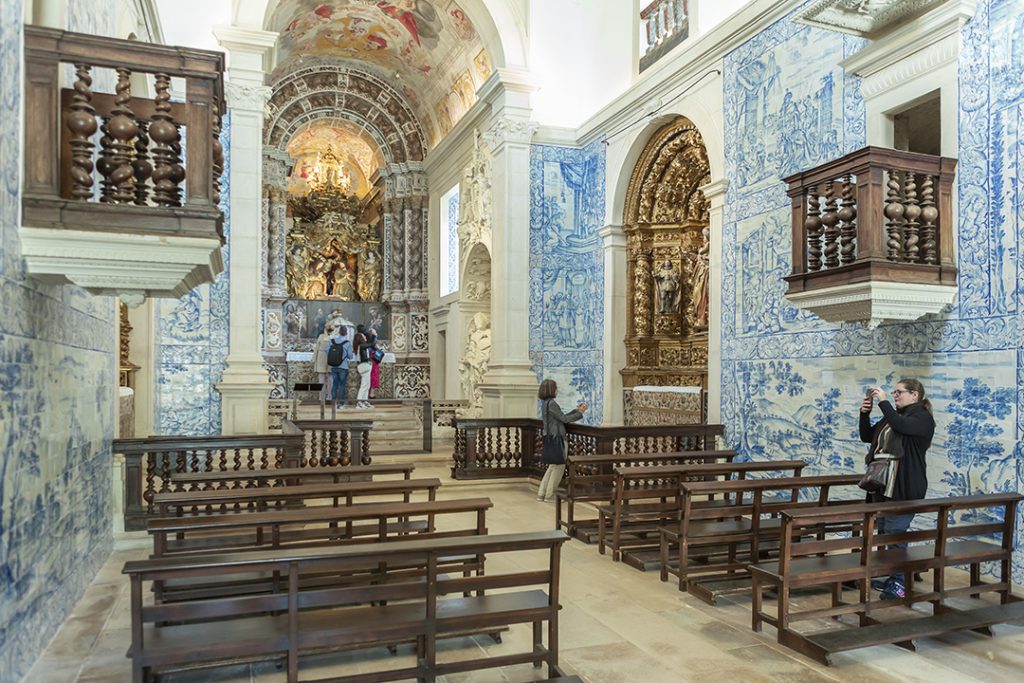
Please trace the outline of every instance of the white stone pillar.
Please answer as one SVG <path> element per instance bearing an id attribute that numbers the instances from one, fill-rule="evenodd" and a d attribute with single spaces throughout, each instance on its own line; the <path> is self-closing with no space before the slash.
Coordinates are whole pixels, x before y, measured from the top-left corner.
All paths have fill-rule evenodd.
<path id="1" fill-rule="evenodd" d="M 708 184 L 700 188 L 709 203 L 709 237 L 710 241 L 709 288 L 708 371 L 708 423 L 719 423 L 721 419 L 722 369 L 721 341 L 722 335 L 722 302 L 721 298 L 722 278 L 722 241 L 725 203 L 728 181 L 723 179 Z"/>
<path id="2" fill-rule="evenodd" d="M 264 64 L 266 56 L 276 43 L 277 33 L 222 25 L 213 31 L 219 42 L 229 53 L 228 81 L 224 84 L 231 119 L 230 162 L 230 343 L 227 367 L 217 388 L 222 397 L 222 431 L 224 435 L 259 434 L 267 431 L 269 394 L 272 386 L 268 380 L 260 345 L 262 200 L 262 139 L 265 107 L 271 89 L 264 85 Z"/>
<path id="3" fill-rule="evenodd" d="M 538 125 L 530 120 L 529 94 L 534 88 L 527 80 L 501 73 L 501 87 L 492 104 L 493 115 L 484 139 L 492 153 L 492 284 L 491 305 L 492 347 L 489 368 L 481 385 L 484 417 L 534 417 L 537 409 L 536 396 L 537 382 L 529 355 L 529 310 L 530 274 L 529 251 L 530 223 L 530 143 Z"/>
<path id="4" fill-rule="evenodd" d="M 622 394 L 623 390 L 621 370 L 626 364 L 626 353 L 627 275 L 626 238 L 622 225 L 607 225 L 597 230 L 603 241 L 604 267 L 604 311 L 603 354 L 604 399 L 603 425 L 622 425 L 624 420 Z"/>

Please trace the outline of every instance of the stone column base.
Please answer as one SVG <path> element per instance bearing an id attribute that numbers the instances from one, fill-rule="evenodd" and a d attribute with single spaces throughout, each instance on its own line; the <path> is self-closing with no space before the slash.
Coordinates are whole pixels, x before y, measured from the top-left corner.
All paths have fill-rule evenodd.
<path id="1" fill-rule="evenodd" d="M 479 388 L 482 394 L 483 418 L 535 418 L 537 414 L 537 383 L 528 384 L 480 384 Z"/>
<path id="2" fill-rule="evenodd" d="M 268 420 L 269 396 L 273 386 L 268 380 L 267 374 L 261 362 L 248 370 L 233 367 L 229 359 L 229 366 L 224 372 L 222 380 L 216 387 L 222 397 L 222 406 L 221 429 L 223 435 L 260 435 L 268 432 Z"/>

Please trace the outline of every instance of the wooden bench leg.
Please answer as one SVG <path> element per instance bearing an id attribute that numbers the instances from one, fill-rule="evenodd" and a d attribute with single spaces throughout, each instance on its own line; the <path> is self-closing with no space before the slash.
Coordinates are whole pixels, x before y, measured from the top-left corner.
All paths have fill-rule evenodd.
<path id="1" fill-rule="evenodd" d="M 669 544 L 667 536 L 665 533 L 661 533 L 660 536 L 659 550 L 660 568 L 660 579 L 663 583 L 668 581 L 668 568 Z"/>
<path id="2" fill-rule="evenodd" d="M 752 573 L 751 579 L 752 585 L 752 630 L 755 632 L 762 632 L 762 622 L 760 616 L 762 610 L 763 598 L 760 579 L 756 573 Z"/>
<path id="3" fill-rule="evenodd" d="M 533 663 L 533 667 L 537 669 L 541 668 L 543 664 L 543 659 L 542 655 L 543 651 L 542 630 L 543 622 L 537 621 L 532 623 L 533 629 L 533 651 L 537 658 Z"/>
<path id="4" fill-rule="evenodd" d="M 981 582 L 980 563 L 975 563 L 970 565 L 970 581 L 972 586 L 978 586 Z M 972 593 L 971 598 L 980 599 L 980 593 Z"/>
<path id="5" fill-rule="evenodd" d="M 605 517 L 604 513 L 599 511 L 598 516 L 598 542 L 599 554 L 604 555 L 605 553 Z"/>

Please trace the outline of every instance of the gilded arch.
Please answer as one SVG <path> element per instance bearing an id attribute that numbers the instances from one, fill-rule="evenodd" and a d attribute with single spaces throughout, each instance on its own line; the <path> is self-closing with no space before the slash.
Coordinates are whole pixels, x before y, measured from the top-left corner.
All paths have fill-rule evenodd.
<path id="1" fill-rule="evenodd" d="M 627 365 L 622 371 L 624 388 L 646 384 L 707 386 L 709 239 L 708 202 L 699 188 L 709 182 L 711 177 L 707 150 L 700 132 L 688 118 L 678 117 L 654 133 L 642 152 L 632 172 L 626 196 L 623 220 L 627 243 Z"/>

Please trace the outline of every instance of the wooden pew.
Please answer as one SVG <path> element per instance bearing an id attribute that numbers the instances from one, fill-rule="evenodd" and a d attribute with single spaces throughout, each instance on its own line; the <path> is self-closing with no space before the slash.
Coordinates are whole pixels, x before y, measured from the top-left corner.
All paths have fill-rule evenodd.
<path id="1" fill-rule="evenodd" d="M 444 538 L 487 534 L 486 511 L 492 507 L 489 497 L 457 500 L 404 503 L 399 502 L 346 506 L 317 506 L 298 509 L 235 513 L 189 517 L 175 517 L 151 520 L 148 527 L 154 544 L 153 557 L 252 551 L 286 548 L 330 547 L 421 538 Z M 183 579 L 153 583 L 158 602 L 172 601 L 232 594 L 268 593 L 281 584 L 279 578 L 265 572 L 232 575 L 226 583 L 211 583 L 207 580 Z M 485 557 L 461 555 L 441 558 L 442 566 L 446 571 L 483 572 Z M 449 523 L 442 532 L 434 530 L 437 516 L 460 516 L 473 515 L 473 522 L 460 527 Z M 331 576 L 326 581 L 318 576 L 310 579 L 315 587 L 337 583 L 337 577 Z M 410 574 L 422 573 L 423 568 L 409 567 Z"/>
<path id="2" fill-rule="evenodd" d="M 565 483 L 556 493 L 556 529 L 564 528 L 571 535 L 589 543 L 597 539 L 597 519 L 576 521 L 575 506 L 577 502 L 607 502 L 612 499 L 615 476 L 613 470 L 615 466 L 636 466 L 664 464 L 731 462 L 736 455 L 735 451 L 715 450 L 699 451 L 681 451 L 661 453 L 614 454 L 597 454 L 582 456 L 570 455 L 567 459 Z M 566 505 L 566 516 L 563 522 L 562 506 L 563 500 Z"/>
<path id="3" fill-rule="evenodd" d="M 618 562 L 625 547 L 636 546 L 654 548 L 653 553 L 634 550 L 623 557 L 632 566 L 642 570 L 658 563 L 657 544 L 646 540 L 647 533 L 657 534 L 660 527 L 678 519 L 682 503 L 680 481 L 713 479 L 719 477 L 745 479 L 748 473 L 757 473 L 767 475 L 785 473 L 800 476 L 806 464 L 803 460 L 783 461 L 772 461 L 655 465 L 629 467 L 617 466 L 613 469 L 614 482 L 612 503 L 598 506 L 598 536 L 599 552 L 604 555 L 606 544 L 611 547 L 613 560 Z M 623 538 L 623 530 L 630 533 L 630 538 Z M 610 527 L 610 542 L 606 543 Z M 711 501 L 719 504 L 724 501 Z"/>
<path id="4" fill-rule="evenodd" d="M 412 493 L 426 491 L 430 501 L 434 500 L 441 483 L 437 478 L 338 483 L 326 482 L 288 486 L 260 487 L 255 488 L 194 491 L 184 491 L 156 494 L 153 501 L 163 518 L 172 514 L 183 515 L 189 507 L 192 513 L 211 512 L 227 512 L 229 504 L 236 511 L 244 508 L 259 511 L 284 502 L 297 502 L 325 498 L 332 498 L 336 506 L 341 499 L 347 505 L 352 505 L 355 498 L 400 495 L 404 502 L 410 502 Z"/>
<path id="5" fill-rule="evenodd" d="M 416 665 L 330 679 L 336 682 L 407 680 L 435 681 L 441 675 L 526 663 L 547 664 L 549 677 L 563 675 L 558 666 L 558 592 L 561 544 L 568 538 L 561 530 L 532 533 L 402 541 L 324 549 L 286 549 L 241 553 L 157 558 L 126 563 L 123 572 L 130 577 L 132 643 L 128 656 L 132 659 L 133 683 L 143 683 L 156 674 L 180 668 L 265 660 L 285 660 L 288 683 L 299 681 L 299 659 L 308 653 L 328 650 L 361 649 L 406 642 L 416 642 Z M 226 596 L 203 600 L 143 606 L 143 583 L 185 577 L 218 577 L 241 571 L 279 572 L 284 584 L 282 592 L 268 595 Z M 466 631 L 498 628 L 519 623 L 534 625 L 530 651 L 452 662 L 437 662 L 437 639 Z M 438 571 L 438 558 L 458 554 L 494 554 L 542 550 L 548 553 L 542 568 L 481 576 L 447 578 Z M 363 565 L 377 565 L 383 577 L 391 564 L 417 563 L 427 567 L 425 578 L 300 592 L 300 581 L 308 573 L 341 572 Z M 505 592 L 479 595 L 464 595 L 499 588 Z M 541 639 L 547 622 L 547 645 Z"/>
<path id="6" fill-rule="evenodd" d="M 307 467 L 254 470 L 217 470 L 205 472 L 195 472 L 175 473 L 171 474 L 171 482 L 183 489 L 185 485 L 191 485 L 191 490 L 242 488 L 312 482 L 317 481 L 330 481 L 334 483 L 368 480 L 384 475 L 400 474 L 406 480 L 411 479 L 411 473 L 416 469 L 413 463 L 400 463 L 330 468 L 313 468 Z"/>
<path id="7" fill-rule="evenodd" d="M 1011 570 L 1016 510 L 1022 496 L 1016 492 L 947 498 L 783 511 L 779 560 L 752 564 L 750 570 L 753 580 L 752 628 L 759 632 L 763 621 L 777 627 L 778 642 L 828 665 L 833 653 L 890 642 L 914 650 L 913 640 L 959 630 L 977 630 L 990 636 L 993 624 L 1024 620 L 1024 602 L 1012 595 Z M 872 600 L 870 584 L 872 577 L 899 572 L 906 576 L 931 569 L 933 573 L 931 590 L 915 593 L 912 581 L 908 581 L 904 600 Z M 934 524 L 900 534 L 876 534 L 878 517 L 901 514 L 935 514 Z M 827 585 L 833 594 L 830 607 L 794 611 L 790 598 L 792 590 Z M 857 615 L 859 625 L 813 633 L 799 633 L 791 627 L 792 622 L 846 615 Z M 933 614 L 883 623 L 871 616 L 882 609 L 912 605 L 921 602 L 931 602 Z M 863 532 L 855 537 L 795 541 L 823 524 L 857 524 Z M 946 584 L 946 569 L 959 566 L 970 566 L 969 586 L 949 589 Z M 778 593 L 776 616 L 764 612 L 762 588 L 772 585 Z M 859 581 L 859 599 L 851 603 L 842 601 L 843 581 Z M 999 581 L 989 583 L 981 580 L 981 563 L 998 562 Z M 975 598 L 969 610 L 947 604 L 948 598 Z M 997 593 L 999 604 L 980 600 L 981 593 Z M 916 543 L 906 548 L 885 548 L 895 543 Z M 951 525 L 950 518 L 958 517 L 972 521 Z"/>
<path id="8" fill-rule="evenodd" d="M 678 576 L 678 587 L 714 605 L 718 595 L 747 589 L 748 565 L 758 561 L 771 542 L 779 540 L 781 511 L 805 507 L 846 506 L 863 500 L 863 492 L 857 487 L 861 474 L 693 482 L 681 482 L 682 508 L 679 521 L 660 529 L 661 579 L 666 582 L 670 573 Z M 695 548 L 704 548 L 709 558 L 706 564 L 692 563 Z M 721 506 L 708 506 L 705 501 L 712 496 L 728 498 L 729 504 Z M 836 488 L 846 491 L 846 500 L 834 500 L 831 495 Z M 671 563 L 671 547 L 677 546 L 676 564 Z M 834 529 L 816 528 L 813 532 L 819 536 Z M 747 559 L 738 558 L 740 549 L 747 549 Z M 723 547 L 726 557 L 721 558 Z"/>

